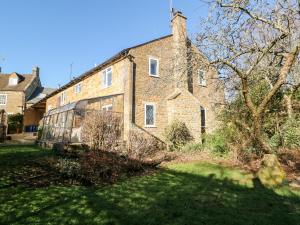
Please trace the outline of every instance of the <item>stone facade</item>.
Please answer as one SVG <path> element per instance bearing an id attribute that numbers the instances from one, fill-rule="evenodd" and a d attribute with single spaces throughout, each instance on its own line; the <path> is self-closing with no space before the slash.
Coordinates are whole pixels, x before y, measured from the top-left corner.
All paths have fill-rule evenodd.
<path id="1" fill-rule="evenodd" d="M 46 102 L 46 109 L 47 111 L 53 108 L 57 108 L 58 107 L 69 103 L 78 101 L 83 99 L 87 99 L 102 96 L 116 95 L 117 94 L 124 93 L 124 84 L 125 80 L 128 76 L 130 65 L 129 59 L 123 59 L 123 60 L 116 62 L 112 65 L 108 65 L 92 73 L 86 78 L 79 82 L 48 98 Z M 102 82 L 103 84 L 103 71 L 111 66 L 113 75 L 112 78 L 112 85 L 109 87 L 103 87 Z M 81 92 L 75 92 L 75 86 L 79 84 L 81 85 Z M 62 104 L 61 100 L 62 94 L 63 92 L 65 96 L 65 100 Z M 117 110 L 123 112 L 123 108 L 119 106 Z M 101 105 L 100 108 L 105 105 Z"/>
<path id="2" fill-rule="evenodd" d="M 0 91 L 0 95 L 6 95 L 6 104 L 4 105 L 0 105 L 0 109 L 6 110 L 5 111 L 9 114 L 15 114 L 20 113 L 22 114 L 25 107 L 25 96 L 24 92 L 18 91 Z"/>
<path id="3" fill-rule="evenodd" d="M 125 50 L 118 54 L 121 57 L 116 57 L 93 69 L 67 84 L 46 99 L 46 108 L 47 110 L 84 99 L 88 99 L 98 97 L 104 97 L 106 98 L 92 107 L 100 109 L 105 105 L 113 105 L 112 110 L 123 113 L 124 123 L 124 139 L 127 140 L 130 130 L 134 128 L 138 128 L 164 141 L 164 134 L 166 126 L 176 120 L 184 121 L 196 140 L 201 138 L 201 107 L 206 111 L 206 131 L 211 133 L 217 126 L 216 115 L 219 103 L 224 101 L 224 94 L 222 88 L 217 83 L 217 71 L 213 68 L 208 67 L 207 61 L 196 48 L 188 41 L 186 31 L 186 18 L 179 12 L 173 17 L 173 30 L 172 34 Z M 152 126 L 145 126 L 145 104 L 150 103 L 155 106 L 155 124 Z M 108 68 L 112 68 L 112 85 L 107 88 L 102 88 L 103 78 L 103 72 Z M 158 63 L 157 68 L 158 74 L 155 76 L 150 75 L 150 59 L 155 59 Z M 205 85 L 199 83 L 199 70 L 205 70 Z M 81 92 L 76 92 L 76 86 L 81 83 Z M 115 99 L 114 95 L 123 96 Z M 63 96 L 64 101 L 60 100 Z"/>
<path id="4" fill-rule="evenodd" d="M 0 109 L 4 110 L 9 114 L 15 114 L 19 113 L 23 114 L 24 111 L 27 107 L 26 102 L 37 88 L 42 86 L 41 84 L 38 72 L 38 68 L 34 68 L 32 74 L 20 74 L 16 73 L 6 74 L 0 74 L 0 95 L 6 95 L 6 104 L 0 105 Z M 13 80 L 17 83 L 9 83 Z"/>
<path id="5" fill-rule="evenodd" d="M 41 109 L 35 110 L 30 107 L 36 99 L 41 99 L 40 95 L 45 89 L 41 85 L 39 74 L 39 67 L 34 67 L 31 74 L 19 74 L 15 72 L 8 74 L 0 74 L 0 96 L 6 96 L 5 104 L 0 104 L 0 110 L 4 110 L 8 114 L 24 114 L 24 124 L 23 122 L 24 129 L 29 126 L 37 126 L 43 115 L 45 111 L 42 107 Z M 47 88 L 47 94 L 54 90 Z"/>

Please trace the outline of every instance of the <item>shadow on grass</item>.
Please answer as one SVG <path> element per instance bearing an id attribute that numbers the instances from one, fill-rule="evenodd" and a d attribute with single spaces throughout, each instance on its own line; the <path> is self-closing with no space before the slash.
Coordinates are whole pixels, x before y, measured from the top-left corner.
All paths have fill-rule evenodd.
<path id="1" fill-rule="evenodd" d="M 37 158 L 42 157 L 53 154 L 50 150 L 43 150 L 39 147 L 35 145 L 10 145 L 8 146 L 0 146 L 0 168 L 11 165 L 12 164 L 18 164 L 24 162 L 28 160 L 39 159 Z"/>
<path id="2" fill-rule="evenodd" d="M 112 186 L 98 188 L 68 187 L 52 187 L 41 189 L 16 189 L 1 193 L 0 198 L 1 203 L 0 216 L 3 224 L 93 224 L 213 224 L 289 224 L 296 225 L 300 220 L 299 203 L 299 197 L 295 196 L 283 197 L 265 188 L 255 181 L 255 188 L 247 188 L 234 184 L 229 180 L 216 180 L 213 175 L 206 177 L 169 170 L 154 175 L 122 182 Z"/>

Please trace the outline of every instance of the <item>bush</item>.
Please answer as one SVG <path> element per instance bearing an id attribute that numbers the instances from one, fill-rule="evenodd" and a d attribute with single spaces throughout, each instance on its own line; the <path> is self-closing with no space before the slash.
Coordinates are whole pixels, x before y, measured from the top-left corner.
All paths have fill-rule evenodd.
<path id="1" fill-rule="evenodd" d="M 204 147 L 212 152 L 212 153 L 217 154 L 225 154 L 229 152 L 231 150 L 229 146 L 234 143 L 235 144 L 244 142 L 241 140 L 242 138 L 232 124 L 226 124 L 226 125 L 216 130 L 211 134 L 205 134 L 203 137 L 203 142 Z M 243 148 L 241 144 L 240 148 Z"/>
<path id="2" fill-rule="evenodd" d="M 187 143 L 184 147 L 183 145 L 182 151 L 185 152 L 195 152 L 204 150 L 205 148 L 204 144 L 203 144 L 200 142 L 195 143 L 191 142 L 192 143 Z"/>
<path id="3" fill-rule="evenodd" d="M 145 158 L 153 156 L 160 148 L 159 143 L 155 138 L 151 136 L 144 133 L 145 132 L 139 131 L 134 130 L 130 132 L 129 139 L 129 145 L 127 153 L 127 157 L 140 161 L 143 161 Z"/>
<path id="4" fill-rule="evenodd" d="M 20 133 L 22 131 L 23 125 L 23 115 L 19 113 L 17 114 L 8 115 L 8 133 Z"/>
<path id="5" fill-rule="evenodd" d="M 186 126 L 185 123 L 178 121 L 174 121 L 172 124 L 167 127 L 165 132 L 166 140 L 170 143 L 168 143 L 171 150 L 177 149 L 183 146 L 188 143 L 188 142 L 193 140 L 193 138 L 190 133 L 190 132 Z"/>
<path id="6" fill-rule="evenodd" d="M 80 163 L 76 161 L 71 159 L 61 158 L 58 161 L 56 166 L 58 170 L 61 174 L 66 176 L 70 178 L 77 178 L 81 171 L 81 167 Z"/>
<path id="7" fill-rule="evenodd" d="M 283 126 L 283 143 L 284 147 L 295 148 L 299 148 L 300 146 L 300 119 L 291 118 L 290 120 L 289 118 Z"/>
<path id="8" fill-rule="evenodd" d="M 37 139 L 40 140 L 41 140 L 43 132 L 43 126 L 41 125 L 38 126 L 37 135 Z"/>
<path id="9" fill-rule="evenodd" d="M 92 150 L 96 150 L 111 151 L 117 146 L 119 141 L 120 141 L 122 128 L 122 121 L 120 115 L 116 113 L 111 112 L 99 111 L 88 111 L 83 122 L 81 134 L 82 134 L 82 142 L 88 146 Z"/>

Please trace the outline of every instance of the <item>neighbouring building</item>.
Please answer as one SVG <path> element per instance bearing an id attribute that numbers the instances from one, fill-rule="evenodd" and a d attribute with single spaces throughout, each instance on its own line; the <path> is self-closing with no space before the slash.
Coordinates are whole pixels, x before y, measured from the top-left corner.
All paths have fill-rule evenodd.
<path id="1" fill-rule="evenodd" d="M 80 124 L 76 122 L 76 116 L 71 110 L 81 105 L 88 104 L 99 110 L 109 110 L 122 113 L 124 124 L 124 139 L 128 140 L 130 130 L 139 129 L 163 141 L 166 126 L 176 120 L 184 121 L 195 139 L 201 138 L 201 133 L 213 131 L 218 125 L 216 114 L 220 103 L 224 103 L 224 91 L 220 83 L 216 69 L 209 66 L 208 61 L 188 38 L 186 28 L 186 19 L 180 11 L 173 14 L 172 25 L 172 34 L 132 47 L 125 49 L 101 64 L 93 68 L 55 91 L 37 103 L 33 107 L 38 105 L 46 107 L 46 112 L 44 122 L 46 126 L 51 124 L 52 128 L 46 131 L 58 133 L 49 136 L 55 141 L 64 141 L 77 142 L 81 140 L 78 131 Z M 75 118 L 71 122 L 66 123 L 68 117 Z M 71 129 L 63 131 L 66 127 Z"/>
<path id="2" fill-rule="evenodd" d="M 54 91 L 54 89 L 42 88 L 39 73 L 39 67 L 34 67 L 31 74 L 20 74 L 15 72 L 8 74 L 0 73 L 0 110 L 4 110 L 7 115 L 16 114 L 24 114 L 28 108 L 36 102 L 47 96 L 49 94 Z M 32 118 L 36 119 L 35 115 L 28 115 L 28 117 L 24 117 L 24 129 L 28 131 L 28 127 L 37 125 L 38 123 L 33 122 L 29 122 L 28 120 L 32 121 L 31 117 Z M 40 119 L 41 119 L 45 111 L 42 111 Z"/>

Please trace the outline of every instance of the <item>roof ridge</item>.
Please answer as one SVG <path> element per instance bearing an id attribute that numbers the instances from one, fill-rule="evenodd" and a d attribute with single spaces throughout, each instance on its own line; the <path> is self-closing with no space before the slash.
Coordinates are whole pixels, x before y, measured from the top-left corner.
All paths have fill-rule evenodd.
<path id="1" fill-rule="evenodd" d="M 120 51 L 116 54 L 106 60 L 102 63 L 95 67 L 83 73 L 74 79 L 70 81 L 61 87 L 57 89 L 52 93 L 48 95 L 45 99 L 47 99 L 51 97 L 57 93 L 63 90 L 64 90 L 71 85 L 80 82 L 80 80 L 86 77 L 92 73 L 100 69 L 105 66 L 105 65 L 110 63 L 115 60 L 119 57 L 126 56 L 126 55 L 129 51 L 129 50 L 140 47 L 147 44 L 172 36 L 172 34 L 167 35 L 163 36 L 162 36 L 158 38 L 150 40 L 151 41 L 144 42 L 140 44 L 127 48 L 124 49 Z"/>

